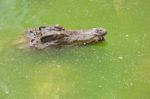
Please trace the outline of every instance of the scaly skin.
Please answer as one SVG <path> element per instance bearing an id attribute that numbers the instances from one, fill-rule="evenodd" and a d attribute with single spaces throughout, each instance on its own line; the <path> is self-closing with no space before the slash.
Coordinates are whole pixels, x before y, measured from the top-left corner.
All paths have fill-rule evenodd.
<path id="1" fill-rule="evenodd" d="M 52 46 L 69 45 L 84 45 L 95 42 L 103 41 L 104 40 L 104 36 L 108 33 L 107 32 L 104 28 L 95 28 L 87 30 L 67 30 L 62 27 L 63 26 L 56 25 L 54 26 L 41 26 L 37 28 L 31 29 L 27 31 L 29 40 L 29 46 L 33 48 L 36 48 L 41 49 Z"/>

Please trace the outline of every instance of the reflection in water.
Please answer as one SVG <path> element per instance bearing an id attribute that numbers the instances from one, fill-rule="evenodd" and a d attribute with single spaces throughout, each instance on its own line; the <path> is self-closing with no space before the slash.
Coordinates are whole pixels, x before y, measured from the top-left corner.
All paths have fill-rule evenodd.
<path id="1" fill-rule="evenodd" d="M 1 82 L 0 83 L 0 88 L 5 94 L 9 94 L 9 89 L 7 85 L 5 83 Z"/>
<path id="2" fill-rule="evenodd" d="M 63 66 L 61 65 L 50 66 L 47 64 L 45 64 L 41 66 L 37 66 L 33 71 L 34 71 L 33 76 L 31 81 L 32 81 L 31 89 L 33 94 L 34 99 L 49 99 L 47 98 L 53 99 L 57 99 L 62 98 L 66 96 L 68 96 L 68 97 L 73 94 L 75 90 L 75 86 L 77 79 L 77 77 L 73 71 L 68 67 L 69 66 L 64 64 Z"/>
<path id="3" fill-rule="evenodd" d="M 113 0 L 113 5 L 116 13 L 116 12 L 118 19 L 124 23 L 124 22 L 126 22 L 126 21 L 128 22 L 127 20 L 128 20 L 128 17 L 126 13 L 126 8 L 125 8 L 125 0 Z M 126 21 L 124 21 L 125 19 Z M 123 20 L 123 21 L 122 20 Z"/>

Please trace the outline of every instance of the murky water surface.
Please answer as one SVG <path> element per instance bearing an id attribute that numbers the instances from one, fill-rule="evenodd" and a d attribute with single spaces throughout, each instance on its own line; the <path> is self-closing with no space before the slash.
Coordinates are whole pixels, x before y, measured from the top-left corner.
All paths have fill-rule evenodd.
<path id="1" fill-rule="evenodd" d="M 150 9 L 149 5 L 150 1 L 146 0 L 0 0 L 0 76 L 0 99 L 150 99 L 150 33 L 150 15 L 149 11 Z M 21 46 L 17 44 L 24 30 L 28 28 L 38 26 L 45 24 L 50 24 L 48 25 L 60 24 L 69 29 L 85 29 L 102 26 L 106 28 L 109 32 L 105 42 L 87 46 L 77 47 L 72 47 L 52 48 L 38 51 L 27 49 L 29 48 L 20 49 Z"/>

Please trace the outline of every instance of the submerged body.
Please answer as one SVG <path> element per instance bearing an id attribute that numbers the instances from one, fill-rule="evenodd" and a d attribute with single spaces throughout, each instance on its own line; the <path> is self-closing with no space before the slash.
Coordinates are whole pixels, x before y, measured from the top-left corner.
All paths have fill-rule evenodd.
<path id="1" fill-rule="evenodd" d="M 54 26 L 41 26 L 37 28 L 31 29 L 27 31 L 29 40 L 29 43 L 30 47 L 36 48 L 40 49 L 52 46 L 67 45 L 84 45 L 95 42 L 103 41 L 104 40 L 104 36 L 108 33 L 107 32 L 105 29 L 101 28 L 95 28 L 87 30 L 67 30 L 65 29 L 61 26 L 56 25 Z"/>

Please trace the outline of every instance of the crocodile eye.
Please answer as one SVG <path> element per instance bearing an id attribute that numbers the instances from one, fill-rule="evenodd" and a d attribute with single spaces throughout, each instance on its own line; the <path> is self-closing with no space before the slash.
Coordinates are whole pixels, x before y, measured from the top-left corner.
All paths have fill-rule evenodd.
<path id="1" fill-rule="evenodd" d="M 48 35 L 50 36 L 45 36 L 41 38 L 41 42 L 44 43 L 45 43 L 55 40 L 57 38 L 53 35 Z"/>
<path id="2" fill-rule="evenodd" d="M 33 33 L 33 31 L 31 30 L 29 30 L 29 33 Z"/>
<path id="3" fill-rule="evenodd" d="M 40 26 L 39 29 L 40 31 L 42 28 L 46 28 L 46 26 Z"/>
<path id="4" fill-rule="evenodd" d="M 57 31 L 66 30 L 61 26 L 56 26 L 58 25 L 54 26 L 54 27 Z"/>

